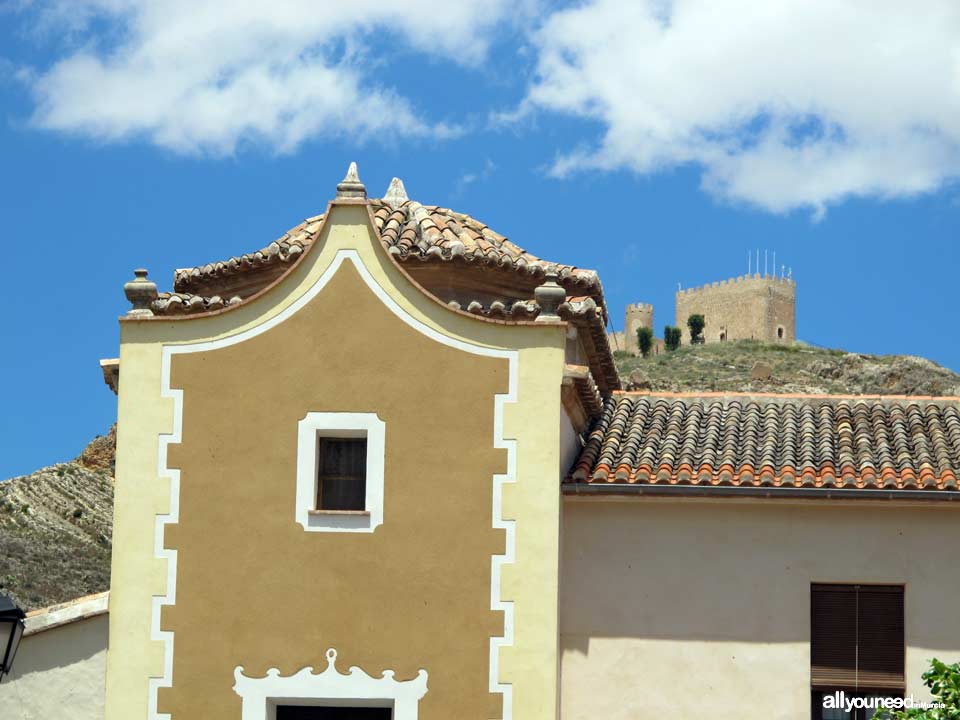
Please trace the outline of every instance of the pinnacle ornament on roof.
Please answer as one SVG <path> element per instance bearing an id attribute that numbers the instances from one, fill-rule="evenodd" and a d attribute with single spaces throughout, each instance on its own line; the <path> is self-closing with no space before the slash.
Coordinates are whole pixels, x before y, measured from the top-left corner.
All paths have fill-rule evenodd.
<path id="1" fill-rule="evenodd" d="M 132 307 L 126 314 L 132 317 L 148 317 L 154 314 L 151 308 L 152 302 L 158 298 L 157 285 L 148 279 L 148 273 L 146 269 L 139 268 L 134 271 L 135 279 L 126 283 L 123 288 L 127 298 L 131 303 Z"/>
<path id="2" fill-rule="evenodd" d="M 534 296 L 537 303 L 540 307 L 540 313 L 537 318 L 536 322 L 553 322 L 559 320 L 558 310 L 560 306 L 566 299 L 566 292 L 558 282 L 559 278 L 559 273 L 555 264 L 547 267 L 543 283 L 534 289 Z"/>
<path id="3" fill-rule="evenodd" d="M 394 177 L 391 181 L 389 186 L 383 198 L 384 201 L 394 209 L 399 207 L 409 200 L 403 183 L 401 179 Z"/>
<path id="4" fill-rule="evenodd" d="M 356 162 L 351 162 L 344 178 L 337 186 L 336 199 L 343 199 L 348 198 L 353 199 L 366 199 L 366 188 L 360 180 L 358 174 Z"/>

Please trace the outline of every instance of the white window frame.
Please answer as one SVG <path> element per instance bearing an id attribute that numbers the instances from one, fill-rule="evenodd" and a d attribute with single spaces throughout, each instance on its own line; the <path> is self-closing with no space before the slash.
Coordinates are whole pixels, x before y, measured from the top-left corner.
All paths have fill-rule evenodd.
<path id="1" fill-rule="evenodd" d="M 407 681 L 396 681 L 392 670 L 384 670 L 380 677 L 372 677 L 356 666 L 350 667 L 347 673 L 341 674 L 336 668 L 337 651 L 332 648 L 326 651 L 327 667 L 322 673 L 315 673 L 312 667 L 305 668 L 288 677 L 283 677 L 276 668 L 270 668 L 264 678 L 249 677 L 244 674 L 242 665 L 235 668 L 233 689 L 242 699 L 241 720 L 275 720 L 278 705 L 308 706 L 392 707 L 394 720 L 418 720 L 419 701 L 426 695 L 428 675 L 425 669 L 420 669 L 416 677 Z"/>
<path id="2" fill-rule="evenodd" d="M 374 413 L 324 412 L 309 412 L 298 422 L 297 468 L 295 520 L 308 532 L 338 532 L 371 533 L 383 522 L 384 487 L 385 423 Z M 366 453 L 366 485 L 365 506 L 363 511 L 324 510 L 317 507 L 318 483 L 318 440 L 323 437 L 342 438 L 365 438 L 367 442 Z"/>

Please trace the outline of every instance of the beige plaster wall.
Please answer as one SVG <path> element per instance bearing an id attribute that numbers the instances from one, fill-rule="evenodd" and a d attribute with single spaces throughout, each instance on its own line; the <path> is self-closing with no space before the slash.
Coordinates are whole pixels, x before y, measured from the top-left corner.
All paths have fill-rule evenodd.
<path id="1" fill-rule="evenodd" d="M 430 690 L 420 703 L 419 718 L 498 717 L 502 697 L 488 694 L 490 637 L 503 636 L 503 616 L 490 608 L 490 556 L 502 552 L 505 532 L 492 528 L 491 477 L 507 471 L 506 451 L 493 448 L 495 394 L 507 392 L 508 362 L 442 345 L 398 319 L 370 290 L 352 264 L 343 265 L 311 304 L 267 332 L 228 347 L 172 357 L 171 384 L 184 392 L 183 439 L 169 449 L 169 465 L 180 470 L 180 520 L 166 529 L 165 545 L 178 551 L 177 603 L 163 611 L 163 629 L 175 632 L 172 688 L 161 690 L 159 709 L 175 719 L 229 720 L 240 716 L 240 699 L 230 688 L 234 668 L 241 665 L 248 677 L 263 677 L 271 666 L 287 677 L 306 667 L 323 667 L 325 648 L 336 647 L 347 666 L 357 665 L 373 677 L 388 668 L 406 680 L 423 667 L 429 674 Z M 386 424 L 384 523 L 373 534 L 305 532 L 293 517 L 297 470 L 297 421 L 309 412 L 373 412 Z M 250 607 L 280 609 L 270 621 L 270 633 L 249 619 Z"/>
<path id="2" fill-rule="evenodd" d="M 167 589 L 167 561 L 155 556 L 155 518 L 171 508 L 170 481 L 158 471 L 159 436 L 173 430 L 173 401 L 160 395 L 162 346 L 219 339 L 262 324 L 297 301 L 310 289 L 341 249 L 355 249 L 378 285 L 412 318 L 452 338 L 482 346 L 517 351 L 516 400 L 503 407 L 503 437 L 516 441 L 516 482 L 506 484 L 502 491 L 502 516 L 515 522 L 515 563 L 504 565 L 500 574 L 500 599 L 513 604 L 513 642 L 499 650 L 499 681 L 508 686 L 514 717 L 547 719 L 556 717 L 558 642 L 557 638 L 559 506 L 555 474 L 560 463 L 560 388 L 564 358 L 566 324 L 511 325 L 484 321 L 454 312 L 424 295 L 385 254 L 372 226 L 366 206 L 345 204 L 332 207 L 321 239 L 281 283 L 258 298 L 233 310 L 202 318 L 122 323 L 121 334 L 118 444 L 111 619 L 112 640 L 107 679 L 107 717 L 111 720 L 139 720 L 149 716 L 150 682 L 163 676 L 165 645 L 151 634 L 153 597 L 163 596 Z"/>
<path id="3" fill-rule="evenodd" d="M 106 615 L 96 617 L 72 623 L 24 637 L 15 660 L 13 672 L 0 683 L 0 717 L 4 720 L 101 720 L 104 716 L 104 685 L 108 631 L 108 619 Z"/>
<path id="4" fill-rule="evenodd" d="M 561 584 L 561 716 L 564 720 L 710 717 L 731 720 L 749 717 L 794 719 L 809 717 L 809 598 L 811 582 L 905 583 L 908 694 L 927 698 L 920 677 L 932 655 L 949 662 L 960 660 L 960 626 L 955 617 L 956 598 L 960 596 L 960 571 L 951 560 L 960 539 L 960 507 L 815 502 L 646 499 L 609 501 L 568 498 L 564 503 Z"/>

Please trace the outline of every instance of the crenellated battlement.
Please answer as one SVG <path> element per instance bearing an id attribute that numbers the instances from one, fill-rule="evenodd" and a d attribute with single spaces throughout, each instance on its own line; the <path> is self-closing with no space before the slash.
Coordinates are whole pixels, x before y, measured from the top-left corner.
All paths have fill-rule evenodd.
<path id="1" fill-rule="evenodd" d="M 741 286 L 746 287 L 773 287 L 779 290 L 789 291 L 795 291 L 796 280 L 788 277 L 754 274 L 752 275 L 743 275 L 721 281 L 717 281 L 696 287 L 682 289 L 677 292 L 677 296 L 689 296 L 711 292 L 718 289 Z"/>
<path id="2" fill-rule="evenodd" d="M 795 309 L 796 299 L 796 281 L 790 276 L 753 273 L 729 278 L 695 287 L 678 290 L 676 294 L 676 327 L 680 328 L 684 345 L 690 342 L 687 321 L 691 314 L 704 315 L 705 324 L 703 336 L 707 343 L 751 339 L 765 342 L 790 343 L 796 339 Z M 637 329 L 644 327 L 654 329 L 654 308 L 652 304 L 638 302 L 626 305 L 623 330 L 609 335 L 613 347 L 637 353 Z"/>
<path id="3" fill-rule="evenodd" d="M 751 274 L 680 290 L 676 294 L 676 324 L 683 334 L 682 343 L 690 342 L 687 321 L 691 315 L 698 314 L 704 316 L 705 324 L 703 333 L 704 341 L 709 343 L 748 339 L 770 342 L 792 342 L 796 336 L 795 314 L 796 284 L 791 276 Z"/>

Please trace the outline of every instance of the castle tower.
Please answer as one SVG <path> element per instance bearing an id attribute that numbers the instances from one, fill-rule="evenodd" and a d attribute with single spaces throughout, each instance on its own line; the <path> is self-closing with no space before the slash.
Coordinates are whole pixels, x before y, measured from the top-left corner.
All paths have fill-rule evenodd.
<path id="1" fill-rule="evenodd" d="M 795 309 L 796 284 L 792 278 L 755 274 L 712 283 L 701 287 L 678 291 L 676 295 L 676 325 L 682 330 L 682 344 L 689 344 L 690 340 L 687 319 L 692 314 L 702 314 L 705 320 L 704 337 L 707 343 L 749 339 L 772 343 L 788 343 L 796 340 Z"/>
<path id="2" fill-rule="evenodd" d="M 652 304 L 636 303 L 638 304 L 631 304 L 626 307 L 624 326 L 625 330 L 625 342 L 627 349 L 633 352 L 638 352 L 637 330 L 642 327 L 654 329 L 654 309 Z"/>

